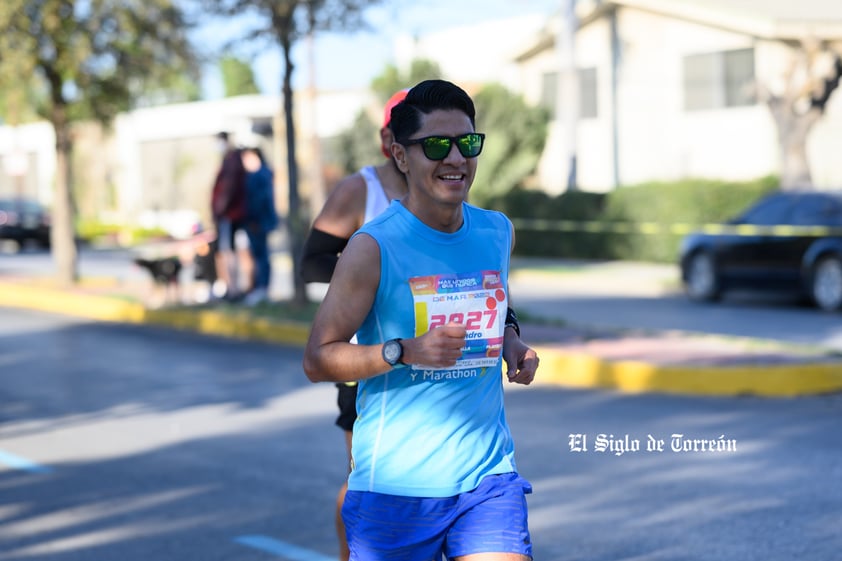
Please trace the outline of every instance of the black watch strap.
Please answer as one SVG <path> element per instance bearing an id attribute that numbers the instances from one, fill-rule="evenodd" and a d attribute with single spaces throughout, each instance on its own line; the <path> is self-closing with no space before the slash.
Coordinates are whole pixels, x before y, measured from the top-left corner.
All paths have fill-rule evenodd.
<path id="1" fill-rule="evenodd" d="M 507 307 L 507 311 L 506 316 L 504 328 L 507 327 L 512 327 L 520 338 L 521 333 L 518 321 L 517 315 L 511 307 Z"/>

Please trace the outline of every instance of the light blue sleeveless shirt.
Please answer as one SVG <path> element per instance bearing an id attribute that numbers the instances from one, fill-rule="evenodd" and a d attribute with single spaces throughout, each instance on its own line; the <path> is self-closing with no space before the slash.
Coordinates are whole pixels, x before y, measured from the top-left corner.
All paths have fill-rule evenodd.
<path id="1" fill-rule="evenodd" d="M 357 334 L 359 344 L 378 344 L 393 338 L 412 338 L 451 320 L 466 324 L 467 336 L 462 358 L 450 369 L 438 369 L 422 365 L 400 366 L 380 376 L 360 381 L 357 402 L 358 415 L 353 432 L 353 468 L 349 478 L 348 489 L 418 497 L 447 497 L 475 489 L 485 475 L 516 471 L 513 444 L 504 413 L 501 356 L 507 301 L 508 273 L 512 226 L 503 214 L 463 204 L 464 223 L 457 232 L 449 234 L 425 226 L 397 200 L 386 211 L 362 227 L 358 234 L 365 233 L 378 242 L 381 256 L 381 278 L 372 309 Z"/>

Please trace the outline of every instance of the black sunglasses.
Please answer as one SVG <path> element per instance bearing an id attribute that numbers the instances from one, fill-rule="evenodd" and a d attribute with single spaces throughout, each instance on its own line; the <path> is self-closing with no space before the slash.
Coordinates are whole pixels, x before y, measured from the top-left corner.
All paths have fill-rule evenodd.
<path id="1" fill-rule="evenodd" d="M 455 143 L 461 155 L 466 158 L 471 158 L 476 157 L 481 153 L 483 146 L 485 134 L 481 133 L 468 133 L 456 137 L 442 136 L 430 136 L 417 139 L 409 139 L 399 142 L 404 145 L 421 144 L 424 155 L 430 160 L 437 161 L 445 159 L 450 152 L 454 143 Z"/>

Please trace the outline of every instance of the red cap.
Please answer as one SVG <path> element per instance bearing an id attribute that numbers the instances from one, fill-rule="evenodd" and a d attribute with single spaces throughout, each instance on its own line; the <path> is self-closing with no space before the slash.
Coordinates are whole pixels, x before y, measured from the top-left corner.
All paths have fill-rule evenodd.
<path id="1" fill-rule="evenodd" d="M 408 92 L 408 89 L 404 89 L 399 91 L 392 95 L 385 105 L 383 122 L 381 130 L 389 125 L 391 118 L 391 112 L 394 107 L 402 101 L 404 100 Z M 389 152 L 389 148 L 381 144 L 381 151 L 386 158 L 392 158 Z"/>
<path id="2" fill-rule="evenodd" d="M 384 114 L 383 123 L 381 128 L 385 128 L 389 125 L 391 118 L 391 112 L 394 107 L 402 101 L 404 100 L 409 90 L 407 89 L 403 89 L 393 94 L 387 102 L 384 109 Z"/>

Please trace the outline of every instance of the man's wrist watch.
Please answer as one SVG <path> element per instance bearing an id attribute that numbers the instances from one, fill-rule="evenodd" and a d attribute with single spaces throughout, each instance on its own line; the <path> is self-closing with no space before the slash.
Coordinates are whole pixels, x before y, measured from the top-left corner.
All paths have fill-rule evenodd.
<path id="1" fill-rule="evenodd" d="M 385 362 L 392 366 L 395 366 L 399 364 L 404 364 L 402 361 L 404 349 L 400 338 L 396 338 L 387 341 L 383 344 L 381 352 Z"/>

